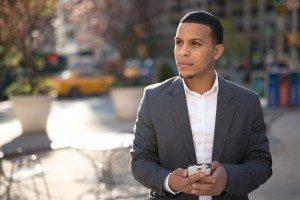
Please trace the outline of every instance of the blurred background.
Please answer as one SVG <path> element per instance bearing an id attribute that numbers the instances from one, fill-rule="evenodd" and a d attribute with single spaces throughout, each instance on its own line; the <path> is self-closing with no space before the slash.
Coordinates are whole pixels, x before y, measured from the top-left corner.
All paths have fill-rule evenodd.
<path id="1" fill-rule="evenodd" d="M 55 0 L 31 1 L 2 0 L 1 4 L 0 61 L 0 94 L 2 98 L 6 98 L 10 92 L 4 92 L 8 85 L 19 80 L 21 76 L 32 79 L 37 76 L 41 77 L 59 75 L 54 81 L 55 89 L 59 95 L 70 95 L 81 92 L 75 87 L 66 89 L 59 85 L 62 80 L 69 78 L 72 73 L 65 72 L 64 77 L 59 74 L 66 70 L 76 71 L 78 77 L 80 71 L 84 71 L 86 76 L 94 70 L 100 71 L 113 76 L 118 84 L 145 85 L 163 80 L 176 74 L 176 68 L 173 57 L 173 40 L 178 22 L 183 15 L 190 11 L 201 9 L 209 11 L 221 18 L 225 31 L 225 54 L 218 63 L 217 69 L 220 74 L 233 81 L 251 86 L 252 76 L 255 74 L 254 87 L 263 97 L 265 91 L 260 91 L 258 76 L 262 76 L 273 70 L 284 69 L 299 71 L 299 42 L 299 0 L 250 0 L 230 1 L 189 0 L 163 1 L 153 0 L 145 2 L 134 0 L 127 1 L 123 0 L 81 0 L 59 1 Z M 98 91 L 108 91 L 108 87 Z M 258 70 L 262 73 L 251 73 Z M 114 81 L 109 80 L 108 86 Z"/>
<path id="2" fill-rule="evenodd" d="M 224 27 L 224 41 L 225 51 L 222 57 L 217 63 L 216 69 L 223 77 L 253 90 L 259 94 L 269 129 L 268 135 L 274 158 L 274 175 L 268 184 L 253 194 L 253 199 L 298 199 L 300 194 L 296 187 L 300 179 L 299 175 L 291 173 L 300 164 L 297 158 L 293 157 L 299 149 L 295 141 L 300 141 L 299 124 L 300 115 L 299 109 L 300 37 L 300 0 L 155 0 L 144 1 L 137 0 L 0 0 L 0 142 L 5 172 L 14 167 L 14 161 L 26 155 L 35 154 L 42 158 L 52 199 L 98 199 L 106 198 L 117 199 L 117 197 L 101 196 L 101 191 L 110 191 L 120 199 L 145 199 L 146 190 L 131 178 L 129 165 L 130 159 L 126 145 L 113 146 L 109 152 L 117 150 L 123 160 L 96 154 L 92 157 L 82 156 L 82 151 L 102 152 L 102 147 L 92 148 L 87 147 L 95 144 L 74 145 L 83 136 L 87 138 L 96 134 L 111 133 L 123 135 L 131 133 L 143 88 L 147 85 L 165 80 L 176 75 L 177 71 L 173 56 L 174 38 L 179 20 L 188 12 L 201 9 L 208 11 L 220 18 Z M 114 172 L 123 171 L 115 166 L 104 167 L 98 163 L 112 163 L 126 164 L 126 169 L 122 176 L 115 176 L 131 183 L 126 190 L 126 194 L 104 180 L 107 169 L 117 168 Z M 8 192 L 9 180 L 0 190 L 0 198 L 21 199 L 33 199 L 37 196 L 26 189 L 21 196 L 14 187 Z M 81 191 L 96 183 L 97 188 L 105 184 L 104 190 L 91 191 L 81 197 Z M 287 183 L 286 189 L 270 190 Z M 84 181 L 77 181 L 87 174 L 91 177 Z M 66 165 L 69 171 L 62 171 L 59 166 Z M 66 191 L 60 191 L 62 185 L 68 187 Z M 288 165 L 290 170 L 284 171 L 284 165 Z M 41 195 L 43 200 L 46 193 L 42 191 Z M 42 95 L 43 101 L 36 101 Z M 12 193 L 12 197 L 8 197 L 8 193 Z M 12 176 L 9 172 L 6 178 Z"/>

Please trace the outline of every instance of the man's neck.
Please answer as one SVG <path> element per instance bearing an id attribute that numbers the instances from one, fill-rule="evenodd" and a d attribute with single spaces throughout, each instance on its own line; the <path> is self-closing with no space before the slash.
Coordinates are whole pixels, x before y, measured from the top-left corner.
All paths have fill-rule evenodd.
<path id="1" fill-rule="evenodd" d="M 189 90 L 194 91 L 202 95 L 203 94 L 211 89 L 215 80 L 216 76 L 215 71 L 211 71 L 213 72 L 207 74 L 204 76 L 197 76 L 193 78 L 188 79 L 184 79 L 186 84 L 189 89 Z"/>

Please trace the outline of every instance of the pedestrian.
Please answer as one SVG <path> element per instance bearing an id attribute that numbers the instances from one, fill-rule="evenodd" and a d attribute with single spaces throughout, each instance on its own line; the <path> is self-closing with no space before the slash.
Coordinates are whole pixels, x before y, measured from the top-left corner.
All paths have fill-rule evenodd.
<path id="1" fill-rule="evenodd" d="M 191 199 L 208 200 L 212 199 L 241 200 L 249 199 L 247 194 L 254 190 L 267 181 L 272 174 L 272 161 L 269 149 L 269 143 L 266 133 L 266 126 L 258 95 L 251 91 L 224 79 L 215 70 L 215 63 L 221 56 L 224 50 L 223 41 L 223 28 L 218 18 L 206 11 L 196 11 L 188 14 L 183 17 L 178 25 L 175 38 L 174 55 L 179 75 L 163 82 L 146 87 L 138 112 L 134 129 L 135 137 L 131 153 L 132 159 L 131 163 L 132 173 L 135 179 L 151 190 L 149 199 L 174 199 L 187 200 Z M 201 163 L 211 164 L 211 175 L 200 172 L 189 176 L 187 167 Z"/>

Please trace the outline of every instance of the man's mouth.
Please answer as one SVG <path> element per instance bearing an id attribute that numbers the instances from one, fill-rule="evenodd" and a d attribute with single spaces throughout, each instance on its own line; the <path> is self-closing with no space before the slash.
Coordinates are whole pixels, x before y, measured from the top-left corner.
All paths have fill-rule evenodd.
<path id="1" fill-rule="evenodd" d="M 180 68 L 187 68 L 192 66 L 193 64 L 193 63 L 186 61 L 179 61 L 178 63 L 177 61 L 177 66 Z"/>

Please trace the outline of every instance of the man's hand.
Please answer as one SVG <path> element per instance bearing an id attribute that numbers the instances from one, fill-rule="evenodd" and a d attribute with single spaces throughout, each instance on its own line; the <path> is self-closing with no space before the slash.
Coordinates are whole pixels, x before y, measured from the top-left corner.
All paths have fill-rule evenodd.
<path id="1" fill-rule="evenodd" d="M 170 174 L 169 179 L 169 186 L 172 191 L 177 192 L 182 192 L 186 193 L 191 194 L 192 189 L 192 184 L 198 181 L 205 176 L 205 174 L 201 172 L 188 177 L 187 175 L 187 171 L 186 169 L 178 168 Z"/>
<path id="2" fill-rule="evenodd" d="M 203 177 L 201 180 L 191 185 L 193 189 L 192 189 L 191 193 L 197 195 L 214 196 L 219 195 L 226 189 L 227 185 L 227 174 L 223 166 L 219 162 L 215 161 L 213 161 L 211 167 L 212 165 L 212 175 Z"/>

